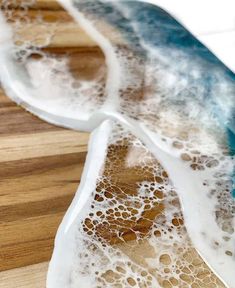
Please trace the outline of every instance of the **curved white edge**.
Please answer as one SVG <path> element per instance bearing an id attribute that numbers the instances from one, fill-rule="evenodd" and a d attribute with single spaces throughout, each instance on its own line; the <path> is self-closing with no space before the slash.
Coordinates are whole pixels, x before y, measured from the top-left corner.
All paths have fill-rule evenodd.
<path id="1" fill-rule="evenodd" d="M 30 95 L 34 93 L 33 89 L 22 84 L 25 80 L 19 76 L 23 76 L 20 70 L 16 73 L 17 67 L 12 61 L 10 54 L 13 48 L 12 35 L 11 27 L 5 21 L 4 17 L 0 10 L 0 45 L 0 63 L 1 67 L 0 72 L 0 79 L 2 86 L 10 98 L 19 105 L 23 106 L 26 110 L 36 115 L 41 119 L 53 124 L 63 127 L 77 130 L 90 132 L 97 127 L 101 123 L 93 116 L 91 121 L 90 119 L 91 114 L 75 117 L 70 117 L 67 115 L 63 116 L 56 113 L 48 111 L 43 107 L 30 99 Z M 79 19 L 79 23 L 94 41 L 96 41 L 103 51 L 106 59 L 106 64 L 108 68 L 108 73 L 106 81 L 106 99 L 103 105 L 108 111 L 112 111 L 119 107 L 119 80 L 121 75 L 119 62 L 114 54 L 111 43 L 100 33 L 95 28 L 92 24 L 83 17 L 77 10 L 72 8 L 71 0 L 62 1 L 64 0 L 58 0 L 69 12 L 75 19 Z"/>
<path id="2" fill-rule="evenodd" d="M 12 69 L 13 64 L 9 58 L 9 53 L 7 52 L 11 50 L 11 45 L 4 44 L 1 48 L 0 44 L 0 66 L 1 64 L 0 75 L 1 85 L 7 93 L 7 96 L 20 106 L 24 107 L 28 111 L 37 116 L 41 119 L 53 124 L 63 127 L 83 131 L 93 131 L 90 127 L 94 128 L 94 124 L 89 122 L 89 115 L 87 115 L 87 119 L 75 118 L 70 118 L 66 116 L 65 117 L 52 113 L 46 111 L 33 103 L 24 96 L 32 92 L 28 89 L 26 90 L 24 86 L 18 78 L 18 74 L 16 75 L 12 73 Z M 0 20 L 1 18 L 1 12 L 0 14 Z"/>
<path id="3" fill-rule="evenodd" d="M 92 23 L 85 18 L 82 13 L 79 12 L 74 6 L 71 0 L 57 0 L 73 17 L 84 30 L 99 46 L 102 50 L 105 56 L 107 68 L 108 68 L 108 72 L 106 80 L 106 91 L 107 97 L 104 106 L 111 110 L 114 106 L 117 109 L 119 106 L 119 91 L 121 75 L 121 68 L 116 56 L 111 42 L 98 31 Z"/>
<path id="4" fill-rule="evenodd" d="M 85 206 L 89 206 L 92 199 L 91 195 L 95 190 L 98 177 L 102 175 L 102 171 L 106 156 L 110 132 L 112 128 L 112 122 L 106 119 L 92 134 L 89 143 L 87 156 L 79 187 L 73 200 L 58 230 L 55 241 L 55 246 L 52 258 L 49 267 L 47 281 L 47 288 L 63 287 L 67 287 L 65 282 L 67 278 L 63 275 L 69 275 L 69 270 L 70 272 L 72 263 L 74 248 L 74 235 L 76 226 L 73 221 L 80 222 L 86 212 Z"/>

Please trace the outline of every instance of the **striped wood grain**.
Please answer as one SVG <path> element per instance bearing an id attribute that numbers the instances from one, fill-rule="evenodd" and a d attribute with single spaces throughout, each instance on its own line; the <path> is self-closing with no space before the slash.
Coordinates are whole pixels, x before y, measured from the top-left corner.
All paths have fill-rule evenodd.
<path id="1" fill-rule="evenodd" d="M 2 271 L 31 265 L 48 261 L 51 256 L 55 234 L 59 224 L 72 199 L 80 180 L 87 149 L 88 134 L 71 131 L 53 126 L 40 120 L 13 103 L 1 92 L 0 97 L 0 233 L 0 270 Z M 0 272 L 1 285 L 9 279 L 10 272 Z M 17 270 L 17 275 L 24 275 L 31 271 L 31 267 L 24 270 Z"/>

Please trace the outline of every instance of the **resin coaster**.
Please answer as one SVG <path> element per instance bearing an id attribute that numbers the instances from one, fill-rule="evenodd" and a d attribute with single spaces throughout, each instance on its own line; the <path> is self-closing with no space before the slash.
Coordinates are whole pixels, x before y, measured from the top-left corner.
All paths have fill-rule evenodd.
<path id="1" fill-rule="evenodd" d="M 171 16 L 159 7 L 139 1 L 106 1 L 60 0 L 65 9 L 59 16 L 33 10 L 38 1 L 27 1 L 21 4 L 21 9 L 14 10 L 15 1 L 3 1 L 0 22 L 0 39 L 1 83 L 9 97 L 46 121 L 69 128 L 92 132 L 87 159 L 79 189 L 58 231 L 53 256 L 49 267 L 47 288 L 106 287 L 194 287 L 235 287 L 234 273 L 235 263 L 235 187 L 234 183 L 235 121 L 235 76 L 228 68 Z M 68 37 L 69 31 L 64 36 L 64 49 L 58 46 L 57 34 L 72 30 L 77 37 Z M 87 38 L 81 33 L 82 29 L 88 34 Z"/>

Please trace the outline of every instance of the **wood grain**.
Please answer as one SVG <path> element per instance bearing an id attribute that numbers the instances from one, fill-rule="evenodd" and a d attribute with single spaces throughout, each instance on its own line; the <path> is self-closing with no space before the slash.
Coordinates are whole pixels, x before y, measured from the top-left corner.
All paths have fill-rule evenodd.
<path id="1" fill-rule="evenodd" d="M 21 268 L 9 270 L 10 271 L 1 272 L 0 276 L 1 274 L 0 288 L 33 288 L 45 288 L 46 282 L 46 274 L 48 267 L 48 262 L 38 264 L 29 266 Z"/>
<path id="2" fill-rule="evenodd" d="M 55 234 L 59 224 L 72 199 L 80 180 L 87 149 L 88 134 L 71 131 L 53 126 L 40 120 L 13 103 L 1 92 L 0 97 L 0 208 L 0 270 L 2 271 L 48 261 L 51 256 Z M 10 281 L 5 271 L 0 277 L 5 281 Z M 17 274 L 31 272 L 27 270 L 18 270 Z"/>

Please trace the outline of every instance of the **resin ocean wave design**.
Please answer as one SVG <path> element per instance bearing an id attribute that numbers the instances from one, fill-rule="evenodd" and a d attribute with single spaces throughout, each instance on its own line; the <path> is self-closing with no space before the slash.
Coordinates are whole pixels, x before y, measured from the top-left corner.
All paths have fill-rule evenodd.
<path id="1" fill-rule="evenodd" d="M 54 48 L 56 36 L 61 24 L 56 21 L 48 29 L 46 20 L 39 16 L 32 16 L 29 9 L 32 1 L 25 2 L 19 15 L 12 15 L 10 1 L 3 2 L 0 27 L 3 32 L 0 36 L 1 83 L 9 97 L 33 113 L 49 122 L 69 128 L 92 132 L 87 158 L 80 187 L 58 231 L 53 255 L 48 272 L 47 287 L 51 288 L 100 287 L 194 287 L 235 287 L 234 273 L 235 265 L 235 204 L 234 193 L 235 109 L 235 75 L 180 24 L 161 8 L 141 1 L 102 1 L 62 0 L 59 1 L 78 23 L 102 50 L 94 54 L 88 52 L 75 61 L 78 51 L 73 49 L 63 53 Z M 36 20 L 38 34 L 24 33 L 23 29 L 30 29 Z M 70 16 L 66 14 L 62 22 Z"/>

